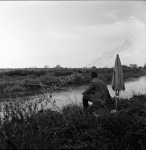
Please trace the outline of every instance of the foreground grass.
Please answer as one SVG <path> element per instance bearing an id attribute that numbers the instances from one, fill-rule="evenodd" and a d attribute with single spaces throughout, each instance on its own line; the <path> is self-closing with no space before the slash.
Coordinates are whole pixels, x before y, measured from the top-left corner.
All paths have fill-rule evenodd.
<path id="1" fill-rule="evenodd" d="M 22 117 L 18 118 L 16 117 L 10 122 L 6 120 L 1 126 L 1 132 L 3 131 L 9 140 L 9 148 L 22 149 L 85 149 L 108 150 L 142 150 L 146 149 L 146 95 L 135 95 L 132 99 L 119 100 L 118 107 L 119 111 L 116 113 L 110 113 L 103 108 L 96 109 L 90 108 L 87 110 L 83 110 L 80 106 L 73 104 L 66 106 L 60 111 L 47 110 L 43 110 L 36 114 L 31 115 L 25 119 Z M 92 114 L 95 112 L 96 116 Z"/>

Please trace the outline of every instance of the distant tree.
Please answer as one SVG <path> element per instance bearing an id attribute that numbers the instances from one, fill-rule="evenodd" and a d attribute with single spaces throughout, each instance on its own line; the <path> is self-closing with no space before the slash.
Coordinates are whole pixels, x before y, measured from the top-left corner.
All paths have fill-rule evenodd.
<path id="1" fill-rule="evenodd" d="M 38 68 L 35 66 L 31 66 L 33 67 L 29 67 L 32 68 Z"/>
<path id="2" fill-rule="evenodd" d="M 96 69 L 96 66 L 93 66 L 92 69 Z"/>
<path id="3" fill-rule="evenodd" d="M 49 66 L 47 65 L 45 65 L 44 68 L 49 68 Z"/>
<path id="4" fill-rule="evenodd" d="M 132 68 L 133 68 L 133 64 L 130 64 L 129 67 Z"/>
<path id="5" fill-rule="evenodd" d="M 57 64 L 55 68 L 61 68 L 61 65 L 59 63 L 58 66 Z"/>
<path id="6" fill-rule="evenodd" d="M 146 69 L 146 61 L 143 68 Z"/>
<path id="7" fill-rule="evenodd" d="M 108 68 L 108 66 L 103 67 L 106 68 Z"/>
<path id="8" fill-rule="evenodd" d="M 132 65 L 135 67 L 133 68 L 138 68 L 138 65 L 136 64 Z"/>
<path id="9" fill-rule="evenodd" d="M 129 67 L 134 68 L 138 68 L 138 65 L 136 64 L 130 64 Z"/>

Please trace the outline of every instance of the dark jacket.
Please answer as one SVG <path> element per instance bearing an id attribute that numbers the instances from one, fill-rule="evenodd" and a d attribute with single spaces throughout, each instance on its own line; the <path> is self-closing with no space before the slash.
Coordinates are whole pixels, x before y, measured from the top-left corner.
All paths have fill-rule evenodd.
<path id="1" fill-rule="evenodd" d="M 91 95 L 91 94 L 98 99 L 98 98 L 103 99 L 107 102 L 112 102 L 112 100 L 108 89 L 106 85 L 102 80 L 98 78 L 94 78 L 91 82 L 90 86 L 83 92 L 83 95 Z"/>

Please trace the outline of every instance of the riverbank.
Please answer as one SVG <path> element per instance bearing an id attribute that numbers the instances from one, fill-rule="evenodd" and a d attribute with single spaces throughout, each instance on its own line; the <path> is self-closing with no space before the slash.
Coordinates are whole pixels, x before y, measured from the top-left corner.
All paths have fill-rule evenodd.
<path id="1" fill-rule="evenodd" d="M 146 134 L 146 95 L 135 95 L 129 99 L 121 99 L 118 103 L 118 113 L 110 113 L 102 108 L 97 110 L 97 109 L 90 108 L 89 110 L 82 109 L 82 107 L 72 103 L 72 104 L 64 107 L 61 112 L 50 110 L 51 109 L 45 110 L 42 109 L 39 113 L 31 115 L 25 118 L 21 116 L 15 116 L 10 123 L 6 118 L 1 128 L 0 132 L 4 131 L 8 139 L 8 144 L 9 148 L 22 149 L 86 149 L 113 150 L 142 150 L 146 149 Z"/>
<path id="2" fill-rule="evenodd" d="M 81 68 L 70 68 L 72 69 L 64 68 L 60 68 L 56 69 L 54 68 L 51 68 L 47 69 L 41 69 L 29 70 L 25 69 L 13 70 L 5 72 L 0 73 L 0 97 L 16 97 L 22 94 L 22 93 L 25 95 L 29 95 L 36 94 L 43 90 L 47 90 L 49 93 L 49 91 L 58 90 L 63 87 L 67 87 L 67 85 L 72 86 L 77 86 L 86 85 L 90 83 L 91 79 L 90 74 L 92 71 L 96 71 L 101 79 L 107 84 L 110 84 L 112 79 L 113 69 L 114 68 L 96 68 L 88 70 L 84 70 Z M 123 67 L 124 76 L 124 80 L 127 80 L 133 77 L 138 77 L 146 75 L 145 71 L 140 68 L 137 68 Z"/>

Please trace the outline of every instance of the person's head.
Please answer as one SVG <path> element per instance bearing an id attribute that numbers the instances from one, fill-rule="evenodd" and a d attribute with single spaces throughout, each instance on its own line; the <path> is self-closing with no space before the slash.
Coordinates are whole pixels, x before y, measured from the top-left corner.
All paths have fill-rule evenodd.
<path id="1" fill-rule="evenodd" d="M 92 72 L 91 75 L 92 80 L 93 79 L 99 76 L 98 75 L 96 72 Z"/>

